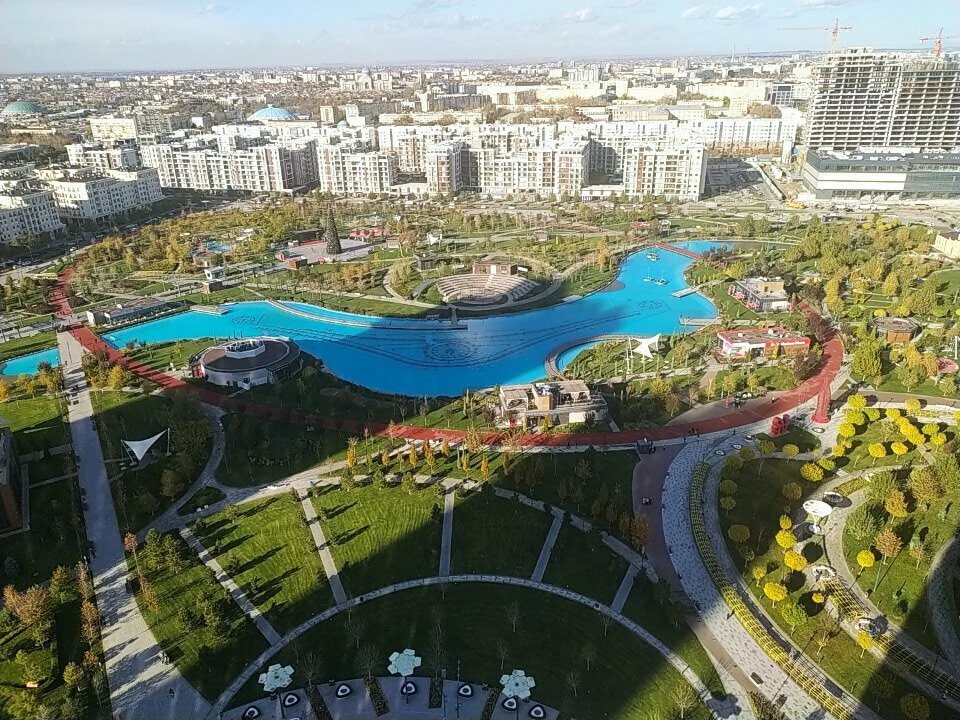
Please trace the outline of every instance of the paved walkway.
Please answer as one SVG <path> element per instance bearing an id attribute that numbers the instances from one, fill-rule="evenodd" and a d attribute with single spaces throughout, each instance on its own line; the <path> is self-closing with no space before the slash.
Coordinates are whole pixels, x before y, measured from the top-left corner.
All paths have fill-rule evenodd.
<path id="1" fill-rule="evenodd" d="M 633 565 L 629 565 L 618 589 L 610 608 L 616 612 L 621 612 L 633 587 L 635 579 L 638 573 L 638 568 Z"/>
<path id="2" fill-rule="evenodd" d="M 739 717 L 728 700 L 720 701 L 713 698 L 708 688 L 683 659 L 643 627 L 608 606 L 599 603 L 594 599 L 569 590 L 525 579 L 504 576 L 479 575 L 453 575 L 446 577 L 438 576 L 408 581 L 384 587 L 324 610 L 296 627 L 267 649 L 247 666 L 216 701 L 206 716 L 206 720 L 215 720 L 247 680 L 262 669 L 279 650 L 317 625 L 337 615 L 379 598 L 410 589 L 452 583 L 491 583 L 530 588 L 561 597 L 593 609 L 617 622 L 656 650 L 690 683 L 694 690 L 711 709 L 715 717 L 722 718 Z"/>
<path id="3" fill-rule="evenodd" d="M 543 544 L 534 570 L 530 578 L 536 582 L 541 582 L 544 576 L 557 538 L 563 524 L 563 517 L 562 512 L 555 509 L 551 511 L 554 517 Z"/>
<path id="4" fill-rule="evenodd" d="M 960 537 L 955 537 L 946 544 L 935 557 L 928 572 L 927 593 L 930 603 L 931 621 L 941 649 L 955 667 L 960 668 L 960 619 L 957 606 L 954 600 L 952 582 L 957 573 L 960 560 Z"/>
<path id="5" fill-rule="evenodd" d="M 216 579 L 228 592 L 234 601 L 256 626 L 271 645 L 279 640 L 280 635 L 260 612 L 246 594 L 222 568 L 216 559 L 212 557 L 207 550 L 188 528 L 184 527 L 180 530 L 180 534 L 192 550 L 197 554 L 200 559 L 214 574 Z"/>
<path id="6" fill-rule="evenodd" d="M 313 504 L 306 492 L 297 492 L 309 528 L 319 553 L 323 569 L 331 588 L 336 604 L 344 604 L 348 599 L 340 579 L 337 567 L 319 521 Z"/>
<path id="7" fill-rule="evenodd" d="M 86 493 L 87 508 L 84 513 L 88 537 L 92 547 L 90 564 L 99 612 L 105 620 L 101 632 L 110 697 L 116 717 L 128 720 L 140 718 L 173 719 L 202 717 L 210 706 L 182 677 L 174 666 L 160 662 L 160 648 L 139 610 L 134 596 L 126 591 L 127 567 L 121 536 L 94 418 L 89 387 L 84 379 L 80 361 L 83 348 L 67 333 L 59 333 L 58 341 L 67 397 L 70 427 L 80 486 Z"/>
<path id="8" fill-rule="evenodd" d="M 452 547 L 452 537 L 456 486 L 455 482 L 444 481 L 444 501 L 440 556 L 439 575 L 445 577 L 450 575 Z"/>

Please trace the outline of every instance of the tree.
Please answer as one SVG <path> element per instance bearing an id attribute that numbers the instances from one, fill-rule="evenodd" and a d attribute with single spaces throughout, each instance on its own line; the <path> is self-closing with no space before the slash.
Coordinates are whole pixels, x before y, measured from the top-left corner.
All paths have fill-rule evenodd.
<path id="1" fill-rule="evenodd" d="M 885 500 L 884 507 L 888 514 L 893 518 L 901 518 L 906 517 L 909 513 L 906 504 L 904 493 L 899 490 L 893 490 Z"/>
<path id="2" fill-rule="evenodd" d="M 579 672 L 571 668 L 567 673 L 564 680 L 576 699 L 580 680 L 580 676 Z"/>
<path id="3" fill-rule="evenodd" d="M 786 598 L 788 594 L 787 588 L 783 584 L 772 582 L 768 582 L 763 585 L 764 594 L 772 601 L 774 606 L 779 602 Z"/>
<path id="4" fill-rule="evenodd" d="M 372 680 L 373 672 L 381 662 L 380 652 L 374 645 L 367 643 L 359 650 L 357 658 L 357 664 L 361 674 L 368 682 Z"/>
<path id="5" fill-rule="evenodd" d="M 767 456 L 771 455 L 776 449 L 775 444 L 770 440 L 760 440 L 758 444 L 758 450 L 760 457 L 760 466 L 757 473 L 762 472 L 763 463 Z"/>
<path id="6" fill-rule="evenodd" d="M 642 514 L 632 518 L 630 529 L 630 542 L 634 549 L 643 553 L 646 545 L 649 541 L 651 533 L 649 521 L 646 515 Z"/>
<path id="7" fill-rule="evenodd" d="M 789 603 L 780 608 L 780 613 L 783 618 L 791 627 L 791 631 L 795 631 L 796 627 L 806 623 L 808 616 L 801 606 L 795 603 Z"/>
<path id="8" fill-rule="evenodd" d="M 111 390 L 118 391 L 122 390 L 125 386 L 127 382 L 127 373 L 121 365 L 116 364 L 109 371 L 107 379 L 107 385 Z"/>
<path id="9" fill-rule="evenodd" d="M 882 374 L 882 363 L 880 355 L 881 344 L 878 340 L 863 340 L 855 347 L 851 361 L 851 373 L 857 380 L 875 382 Z"/>
<path id="10" fill-rule="evenodd" d="M 866 651 L 871 649 L 874 644 L 874 638 L 864 631 L 860 630 L 857 634 L 856 639 L 857 643 L 861 648 L 861 653 L 860 658 L 862 659 Z"/>
<path id="11" fill-rule="evenodd" d="M 516 632 L 517 626 L 520 620 L 521 616 L 520 610 L 517 602 L 513 601 L 507 608 L 507 617 L 511 624 L 512 630 L 515 634 Z"/>
<path id="12" fill-rule="evenodd" d="M 855 394 L 848 397 L 847 404 L 851 409 L 861 410 L 865 408 L 867 404 L 867 400 L 865 396 L 860 394 Z"/>
<path id="13" fill-rule="evenodd" d="M 6 381 L 0 380 L 0 403 L 4 403 L 9 399 L 10 391 L 10 386 Z"/>
<path id="14" fill-rule="evenodd" d="M 733 510 L 736 507 L 737 503 L 736 499 L 730 496 L 721 497 L 719 503 L 722 509 L 728 512 Z"/>
<path id="15" fill-rule="evenodd" d="M 793 532 L 789 530 L 781 530 L 775 535 L 775 540 L 782 549 L 786 550 L 791 548 L 797 544 L 797 539 Z"/>
<path id="16" fill-rule="evenodd" d="M 505 665 L 505 661 L 509 654 L 509 645 L 501 638 L 497 640 L 497 655 L 500 661 L 500 670 L 502 671 Z"/>
<path id="17" fill-rule="evenodd" d="M 891 450 L 898 458 L 901 457 L 909 452 L 909 448 L 903 443 L 898 441 L 891 444 Z"/>
<path id="18" fill-rule="evenodd" d="M 586 667 L 586 671 L 590 672 L 591 665 L 596 657 L 596 648 L 592 644 L 588 643 L 584 645 L 581 651 L 581 658 L 584 662 Z"/>
<path id="19" fill-rule="evenodd" d="M 805 463 L 801 466 L 800 471 L 801 477 L 811 482 L 817 483 L 823 480 L 824 476 L 824 469 L 817 464 L 811 463 Z"/>
<path id="20" fill-rule="evenodd" d="M 943 494 L 943 488 L 931 468 L 927 467 L 916 468 L 911 471 L 909 477 L 909 486 L 914 499 L 928 507 L 930 503 L 939 499 Z"/>
<path id="21" fill-rule="evenodd" d="M 872 538 L 878 533 L 881 528 L 881 523 L 874 513 L 874 506 L 868 505 L 862 505 L 851 513 L 847 520 L 846 526 L 846 530 L 853 537 L 858 540 L 863 540 L 867 538 Z"/>
<path id="22" fill-rule="evenodd" d="M 908 551 L 912 558 L 916 560 L 916 564 L 915 569 L 919 569 L 920 565 L 927 556 L 927 553 L 929 548 L 927 542 L 916 536 L 914 537 L 909 544 Z"/>
<path id="23" fill-rule="evenodd" d="M 798 483 L 790 482 L 784 485 L 781 489 L 781 494 L 788 500 L 792 502 L 798 501 L 802 495 L 802 488 Z M 820 471 L 822 475 L 822 470 L 820 470 Z"/>
<path id="24" fill-rule="evenodd" d="M 789 457 L 795 456 L 799 454 L 799 448 L 796 444 L 787 443 L 789 444 L 784 444 L 781 450 L 783 454 Z"/>
<path id="25" fill-rule="evenodd" d="M 751 568 L 751 575 L 754 580 L 756 585 L 759 586 L 759 582 L 766 577 L 767 574 L 765 569 L 762 566 L 758 565 Z"/>
<path id="26" fill-rule="evenodd" d="M 838 428 L 838 432 L 840 436 L 848 439 L 854 437 L 856 434 L 856 427 L 851 423 L 841 423 Z"/>
<path id="27" fill-rule="evenodd" d="M 160 491 L 163 496 L 169 499 L 173 499 L 179 496 L 183 490 L 184 484 L 179 472 L 169 468 L 163 471 L 161 478 L 161 484 Z"/>
<path id="28" fill-rule="evenodd" d="M 675 684 L 673 692 L 673 700 L 680 718 L 682 720 L 684 719 L 685 715 L 699 704 L 699 698 L 687 682 L 680 682 Z"/>
<path id="29" fill-rule="evenodd" d="M 784 555 L 784 565 L 790 569 L 797 572 L 802 572 L 808 564 L 805 558 L 802 554 L 789 549 Z"/>
<path id="30" fill-rule="evenodd" d="M 821 657 L 824 649 L 829 643 L 832 637 L 829 631 L 825 630 L 820 630 L 815 635 L 813 639 L 818 649 L 817 658 Z"/>
<path id="31" fill-rule="evenodd" d="M 921 402 L 916 398 L 909 398 L 905 401 L 904 406 L 906 412 L 913 416 L 917 415 L 921 408 Z"/>
<path id="32" fill-rule="evenodd" d="M 910 720 L 928 720 L 931 712 L 929 703 L 925 696 L 915 693 L 910 693 L 902 697 L 900 701 L 900 707 L 906 717 Z"/>
<path id="33" fill-rule="evenodd" d="M 49 591 L 55 601 L 59 603 L 64 601 L 69 593 L 73 582 L 71 574 L 69 569 L 62 565 L 56 567 L 52 573 L 49 585 Z"/>
<path id="34" fill-rule="evenodd" d="M 751 533 L 749 527 L 741 524 L 730 525 L 727 531 L 728 538 L 736 543 L 743 543 L 749 540 Z"/>
<path id="35" fill-rule="evenodd" d="M 878 552 L 882 555 L 884 564 L 888 558 L 896 557 L 902 549 L 902 542 L 899 536 L 889 527 L 884 529 L 876 536 L 874 544 Z"/>
<path id="36" fill-rule="evenodd" d="M 73 662 L 68 662 L 63 671 L 63 680 L 69 689 L 75 689 L 85 682 L 85 673 L 81 666 Z"/>
<path id="37" fill-rule="evenodd" d="M 868 452 L 874 459 L 874 466 L 877 461 L 886 457 L 887 453 L 885 445 L 882 443 L 871 443 L 868 447 Z"/>
<path id="38" fill-rule="evenodd" d="M 331 204 L 328 208 L 326 227 L 324 234 L 324 239 L 326 243 L 326 253 L 333 255 L 337 255 L 342 252 L 337 225 L 334 215 L 332 206 Z"/>
<path id="39" fill-rule="evenodd" d="M 781 530 L 791 530 L 793 526 L 793 521 L 789 516 L 785 514 L 781 514 L 778 523 Z"/>
<path id="40" fill-rule="evenodd" d="M 874 566 L 875 562 L 875 557 L 872 551 L 868 549 L 859 551 L 856 557 L 856 561 L 860 569 L 857 576 L 858 579 L 863 572 L 863 571 Z"/>

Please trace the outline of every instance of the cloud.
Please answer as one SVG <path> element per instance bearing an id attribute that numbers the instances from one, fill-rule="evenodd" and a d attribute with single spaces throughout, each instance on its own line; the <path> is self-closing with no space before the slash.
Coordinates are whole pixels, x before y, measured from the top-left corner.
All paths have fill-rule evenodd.
<path id="1" fill-rule="evenodd" d="M 203 15 L 205 14 L 209 14 L 225 12 L 229 10 L 229 6 L 218 4 L 210 3 L 205 6 L 199 10 L 199 14 Z"/>
<path id="2" fill-rule="evenodd" d="M 686 10 L 681 14 L 680 18 L 684 20 L 689 20 L 698 18 L 702 16 L 707 12 L 707 8 L 702 5 L 694 5 Z"/>
<path id="3" fill-rule="evenodd" d="M 413 5 L 420 10 L 433 10 L 452 7 L 462 4 L 462 0 L 414 0 Z"/>
<path id="4" fill-rule="evenodd" d="M 719 8 L 714 12 L 712 17 L 717 21 L 731 23 L 749 20 L 758 15 L 762 8 L 762 4 L 756 4 L 740 6 L 729 5 Z"/>
<path id="5" fill-rule="evenodd" d="M 828 8 L 852 4 L 855 0 L 795 0 L 797 8 L 805 9 Z"/>
<path id="6" fill-rule="evenodd" d="M 460 13 L 455 13 L 449 16 L 428 18 L 424 20 L 420 23 L 420 27 L 432 29 L 463 30 L 492 27 L 496 25 L 495 21 L 489 17 L 477 15 L 464 15 Z"/>
<path id="7" fill-rule="evenodd" d="M 577 22 L 585 22 L 592 19 L 592 11 L 590 7 L 585 7 L 580 9 L 571 11 L 562 16 L 562 20 Z"/>

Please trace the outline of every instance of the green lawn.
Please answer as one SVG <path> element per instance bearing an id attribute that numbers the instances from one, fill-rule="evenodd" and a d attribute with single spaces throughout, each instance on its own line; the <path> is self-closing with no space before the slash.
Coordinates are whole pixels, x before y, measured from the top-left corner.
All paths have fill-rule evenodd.
<path id="1" fill-rule="evenodd" d="M 69 426 L 65 419 L 66 407 L 62 399 L 45 396 L 21 399 L 0 404 L 0 416 L 11 429 L 16 450 L 20 455 L 70 443 Z"/>
<path id="2" fill-rule="evenodd" d="M 655 715 L 674 717 L 672 694 L 683 678 L 654 650 L 616 623 L 605 632 L 597 614 L 592 609 L 533 590 L 493 585 L 472 584 L 407 590 L 363 605 L 353 613 L 352 621 L 363 628 L 360 647 L 372 645 L 385 660 L 373 673 L 386 676 L 386 657 L 393 649 L 416 648 L 424 658 L 420 675 L 425 676 L 440 664 L 451 677 L 459 662 L 463 679 L 496 687 L 501 674 L 519 666 L 537 680 L 532 697 L 571 716 L 598 718 L 611 717 L 640 720 Z M 287 647 L 268 662 L 294 662 L 296 649 L 316 650 L 321 657 L 322 677 L 347 678 L 359 675 L 356 646 L 346 629 L 347 617 L 343 613 L 303 635 L 297 648 Z M 239 703 L 264 696 L 253 675 L 234 700 Z M 442 658 L 439 664 L 429 649 L 436 618 L 442 629 Z M 565 678 L 572 669 L 579 677 L 577 696 L 568 688 Z M 507 611 L 515 602 L 521 614 L 514 633 Z M 708 717 L 705 707 L 686 714 L 687 720 L 699 720 Z M 583 656 L 586 647 L 595 656 L 588 671 Z M 501 664 L 498 643 L 503 646 L 504 658 Z"/>
<path id="3" fill-rule="evenodd" d="M 241 505 L 236 520 L 230 521 L 227 510 L 207 518 L 195 531 L 199 539 L 281 634 L 286 632 L 332 604 L 332 596 L 322 569 L 318 551 L 308 528 L 301 523 L 302 509 L 293 495 L 284 493 L 260 502 Z"/>
<path id="4" fill-rule="evenodd" d="M 190 484 L 202 468 L 210 452 L 209 429 L 205 420 L 200 416 L 197 403 L 181 395 L 174 399 L 159 395 L 145 395 L 137 393 L 99 391 L 91 395 L 101 443 L 122 530 L 139 530 L 164 511 L 179 497 L 179 493 L 170 496 L 163 494 L 162 479 L 165 470 L 176 472 L 184 489 Z M 162 437 L 154 447 L 153 460 L 143 468 L 124 468 L 116 460 L 125 459 L 127 454 L 120 443 L 124 439 L 140 440 L 151 437 L 167 428 L 171 429 L 171 456 L 166 456 L 167 440 Z"/>
<path id="5" fill-rule="evenodd" d="M 383 586 L 414 578 L 434 576 L 438 571 L 439 563 L 442 498 L 435 487 L 419 489 L 411 494 L 399 487 L 379 489 L 371 484 L 347 491 L 336 488 L 317 488 L 312 499 L 347 593 L 357 596 Z"/>
<path id="6" fill-rule="evenodd" d="M 197 510 L 205 506 L 214 504 L 224 499 L 225 495 L 220 489 L 212 486 L 205 485 L 190 497 L 181 507 L 177 513 L 183 516 L 188 515 Z"/>
<path id="7" fill-rule="evenodd" d="M 874 466 L 880 467 L 890 465 L 905 465 L 912 464 L 918 458 L 915 448 L 910 442 L 905 442 L 902 436 L 895 430 L 891 433 L 886 432 L 888 421 L 882 420 L 869 424 L 865 427 L 858 428 L 858 434 L 852 438 L 853 446 L 846 459 L 848 463 L 846 470 L 863 469 Z M 871 456 L 868 451 L 869 445 L 875 443 L 884 443 L 888 454 L 884 458 L 877 459 Z M 891 450 L 892 441 L 904 441 L 909 450 L 904 456 L 897 456 Z"/>
<path id="8" fill-rule="evenodd" d="M 557 585 L 594 598 L 607 605 L 611 604 L 628 568 L 628 563 L 602 543 L 598 534 L 583 532 L 564 522 L 553 548 L 543 581 L 549 584 Z"/>
<path id="9" fill-rule="evenodd" d="M 778 452 L 782 450 L 785 445 L 792 444 L 798 448 L 801 453 L 808 453 L 816 451 L 820 446 L 820 440 L 816 435 L 808 431 L 798 428 L 791 428 L 790 430 L 774 437 L 766 433 L 761 433 L 756 436 L 758 440 L 769 440 L 773 442 Z"/>
<path id="10" fill-rule="evenodd" d="M 795 509 L 796 503 L 790 504 L 779 491 L 787 482 L 796 482 L 809 492 L 811 485 L 799 477 L 800 462 L 773 458 L 764 461 L 760 471 L 758 459 L 744 464 L 737 477 L 739 489 L 736 495 L 737 505 L 732 511 L 721 513 L 721 522 L 731 554 L 744 573 L 744 580 L 755 597 L 755 602 L 765 607 L 781 628 L 799 647 L 804 648 L 819 665 L 853 695 L 892 720 L 904 718 L 897 703 L 890 703 L 876 696 L 876 676 L 881 675 L 888 678 L 893 688 L 892 697 L 897 698 L 913 690 L 912 686 L 882 666 L 881 662 L 869 653 L 860 658 L 861 650 L 846 632 L 838 631 L 835 622 L 828 612 L 811 601 L 812 591 L 807 587 L 801 574 L 785 570 L 782 564 L 783 551 L 773 539 L 777 531 L 779 515 L 789 506 Z M 779 611 L 763 593 L 763 585 L 767 582 L 783 582 L 788 590 L 788 596 L 779 606 L 796 603 L 806 611 L 806 620 L 794 630 L 783 620 Z M 751 536 L 746 545 L 757 557 L 746 563 L 740 549 L 726 535 L 727 528 L 734 524 L 743 524 L 750 528 Z M 819 541 L 809 541 L 801 549 L 808 562 L 816 562 L 824 555 Z M 749 572 L 752 567 L 763 567 L 768 574 L 757 584 Z M 813 641 L 821 633 L 829 634 L 829 639 L 822 652 Z M 955 716 L 932 703 L 933 717 L 946 718 Z"/>
<path id="11" fill-rule="evenodd" d="M 552 520 L 552 516 L 516 502 L 495 496 L 491 491 L 467 493 L 458 493 L 454 512 L 451 566 L 451 573 L 491 573 L 527 578 L 532 574 Z"/>
<path id="12" fill-rule="evenodd" d="M 52 348 L 57 347 L 56 333 L 52 331 L 46 331 L 20 338 L 9 338 L 0 344 L 0 364 L 10 359 Z"/>
<path id="13" fill-rule="evenodd" d="M 214 340 L 210 337 L 196 340 L 186 340 L 175 342 L 151 343 L 142 348 L 138 347 L 124 350 L 127 356 L 152 368 L 164 371 L 168 370 L 173 363 L 174 367 L 184 366 L 192 355 L 214 344 Z"/>
<path id="14" fill-rule="evenodd" d="M 141 565 L 157 597 L 157 607 L 153 611 L 144 603 L 142 594 L 138 594 L 138 602 L 148 625 L 160 644 L 187 681 L 209 700 L 215 699 L 241 670 L 267 646 L 266 640 L 216 580 L 213 574 L 185 544 L 178 535 L 173 534 L 183 566 L 175 569 L 165 568 L 152 561 L 146 545 L 140 549 Z M 202 604 L 201 596 L 218 606 L 228 628 L 224 636 L 215 636 L 208 627 L 191 628 L 183 626 L 178 617 L 185 607 L 195 612 Z"/>

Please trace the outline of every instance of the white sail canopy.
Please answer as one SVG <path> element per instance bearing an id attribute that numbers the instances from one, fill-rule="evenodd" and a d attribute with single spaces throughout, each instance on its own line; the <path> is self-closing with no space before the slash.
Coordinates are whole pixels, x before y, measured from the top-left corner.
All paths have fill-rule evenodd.
<path id="1" fill-rule="evenodd" d="M 169 432 L 169 429 L 165 429 L 156 435 L 150 438 L 142 440 L 121 440 L 122 444 L 137 461 L 141 461 L 150 449 L 158 440 Z"/>

